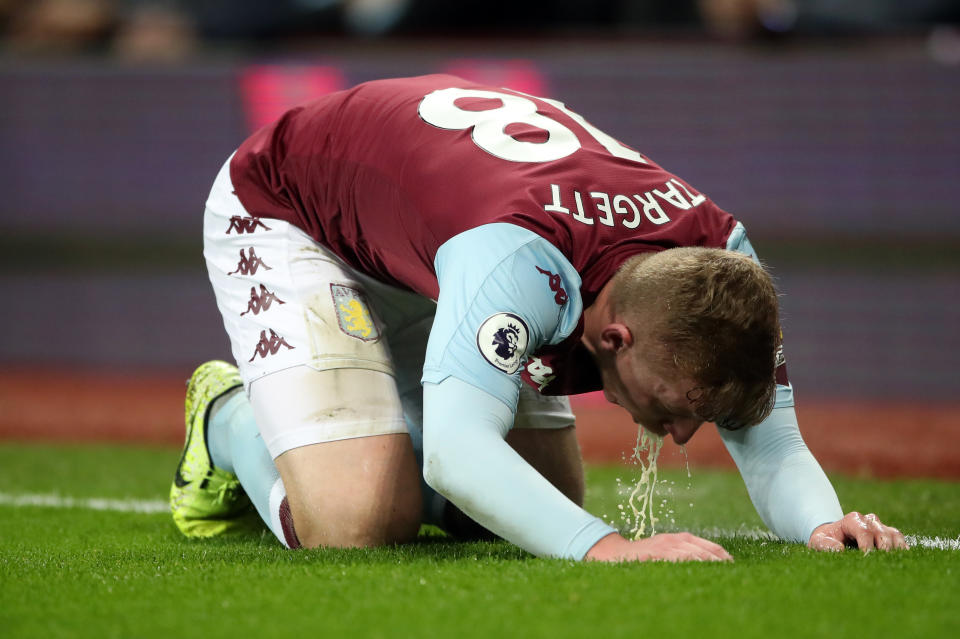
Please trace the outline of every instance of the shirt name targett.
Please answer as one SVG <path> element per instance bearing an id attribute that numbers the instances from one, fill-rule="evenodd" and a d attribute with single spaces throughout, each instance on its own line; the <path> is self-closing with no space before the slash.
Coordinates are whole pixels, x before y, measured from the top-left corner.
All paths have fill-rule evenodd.
<path id="1" fill-rule="evenodd" d="M 639 194 L 625 195 L 594 191 L 588 194 L 589 198 L 585 205 L 583 193 L 572 189 L 572 212 L 569 193 L 561 194 L 561 187 L 556 184 L 550 184 L 552 202 L 543 205 L 544 211 L 572 216 L 574 220 L 587 225 L 594 225 L 596 221 L 602 225 L 613 227 L 618 222 L 627 229 L 637 228 L 645 217 L 651 224 L 662 225 L 672 220 L 661 205 L 661 201 L 681 211 L 690 210 L 706 201 L 706 197 L 698 193 L 694 193 L 676 178 L 672 178 L 665 182 L 663 189 L 652 189 Z"/>

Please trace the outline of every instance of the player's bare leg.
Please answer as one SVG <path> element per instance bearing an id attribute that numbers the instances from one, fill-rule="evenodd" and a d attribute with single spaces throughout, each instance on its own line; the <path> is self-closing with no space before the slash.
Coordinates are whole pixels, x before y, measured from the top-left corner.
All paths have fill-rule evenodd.
<path id="1" fill-rule="evenodd" d="M 407 542 L 415 538 L 420 525 L 421 503 L 419 473 L 409 436 L 405 434 L 388 434 L 329 442 L 296 448 L 281 455 L 275 460 L 283 480 L 297 537 L 303 547 L 366 547 Z"/>
<path id="2" fill-rule="evenodd" d="M 251 383 L 251 403 L 266 444 L 274 453 L 296 539 L 284 532 L 288 545 L 344 547 L 373 546 L 404 542 L 416 537 L 422 512 L 419 471 L 410 438 L 406 431 L 393 378 L 383 372 L 361 369 L 339 369 L 318 371 L 308 367 L 295 367 L 266 376 Z"/>

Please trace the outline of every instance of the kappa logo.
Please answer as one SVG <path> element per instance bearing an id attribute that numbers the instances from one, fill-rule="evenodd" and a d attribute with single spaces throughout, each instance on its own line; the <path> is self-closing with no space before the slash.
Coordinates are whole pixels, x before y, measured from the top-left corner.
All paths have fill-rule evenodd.
<path id="1" fill-rule="evenodd" d="M 258 294 L 256 287 L 251 287 L 247 310 L 241 313 L 240 317 L 251 312 L 256 315 L 263 311 L 267 311 L 273 302 L 280 304 L 285 304 L 285 302 L 279 298 L 272 292 L 267 289 L 263 284 L 259 285 L 260 290 Z"/>
<path id="2" fill-rule="evenodd" d="M 236 216 L 231 216 L 229 224 L 225 234 L 229 235 L 234 229 L 240 235 L 247 233 L 254 233 L 258 227 L 268 231 L 272 229 L 264 224 L 260 218 Z"/>
<path id="3" fill-rule="evenodd" d="M 226 275 L 232 275 L 239 273 L 243 275 L 251 275 L 256 274 L 257 270 L 262 267 L 266 270 L 273 270 L 263 260 L 256 255 L 254 247 L 249 247 L 249 258 L 244 249 L 240 249 L 240 259 L 236 270 Z"/>
<path id="4" fill-rule="evenodd" d="M 331 284 L 330 288 L 339 325 L 341 331 L 350 336 L 365 341 L 375 341 L 380 338 L 380 333 L 375 323 L 364 296 L 359 290 L 347 286 Z"/>
<path id="5" fill-rule="evenodd" d="M 489 317 L 481 324 L 477 334 L 477 345 L 480 352 L 486 361 L 496 368 L 508 374 L 512 374 L 516 372 L 525 358 L 529 339 L 529 332 L 526 324 L 523 319 L 513 313 L 498 313 Z"/>
<path id="6" fill-rule="evenodd" d="M 555 292 L 555 302 L 562 307 L 568 300 L 568 296 L 562 285 L 562 280 L 559 274 L 555 274 L 548 270 L 543 269 L 538 266 L 534 266 L 540 273 L 548 276 L 548 283 L 551 291 Z"/>
<path id="7" fill-rule="evenodd" d="M 279 351 L 281 346 L 285 347 L 289 350 L 295 348 L 288 343 L 272 329 L 268 329 L 271 336 L 267 337 L 265 329 L 260 332 L 260 339 L 255 348 L 253 356 L 247 362 L 252 362 L 259 355 L 264 359 L 269 355 L 274 355 Z"/>

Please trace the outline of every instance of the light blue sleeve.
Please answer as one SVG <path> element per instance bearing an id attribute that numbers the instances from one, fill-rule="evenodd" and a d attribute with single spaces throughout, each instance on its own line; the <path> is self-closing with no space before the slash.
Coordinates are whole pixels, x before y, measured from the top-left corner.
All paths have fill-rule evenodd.
<path id="1" fill-rule="evenodd" d="M 724 444 L 737 465 L 757 512 L 772 531 L 783 539 L 806 543 L 814 529 L 821 524 L 842 519 L 843 512 L 835 492 L 824 472 L 802 439 L 794 406 L 793 388 L 789 385 L 778 385 L 775 408 L 767 419 L 755 426 L 733 431 L 718 429 Z M 741 224 L 737 223 L 727 243 L 727 248 L 747 254 L 757 260 L 757 256 Z"/>
<path id="2" fill-rule="evenodd" d="M 460 234 L 440 247 L 435 262 L 440 288 L 436 317 L 429 339 L 423 375 L 424 397 L 423 437 L 424 477 L 429 485 L 486 528 L 536 555 L 581 559 L 597 541 L 615 530 L 570 501 L 503 441 L 513 423 L 520 381 L 520 371 L 528 354 L 544 344 L 559 343 L 575 329 L 582 311 L 579 276 L 560 251 L 534 233 L 508 224 L 492 224 Z"/>
<path id="3" fill-rule="evenodd" d="M 510 224 L 498 223 L 472 229 L 449 240 L 439 248 L 435 261 L 440 293 L 426 352 L 422 382 L 438 384 L 449 376 L 455 376 L 495 396 L 512 409 L 516 406 L 520 382 L 520 371 L 528 355 L 543 345 L 559 343 L 573 332 L 583 311 L 579 291 L 581 281 L 578 273 L 558 249 L 531 231 Z"/>
<path id="4" fill-rule="evenodd" d="M 772 531 L 785 540 L 806 543 L 814 529 L 821 524 L 836 521 L 843 517 L 843 512 L 835 492 L 824 472 L 805 444 L 798 428 L 796 415 L 793 407 L 774 408 L 771 415 L 758 425 L 733 431 L 718 429 L 722 440 L 738 467 L 757 512 Z"/>
<path id="5" fill-rule="evenodd" d="M 513 422 L 513 412 L 495 397 L 454 377 L 448 377 L 439 384 L 424 383 L 424 478 L 432 488 L 449 499 L 476 522 L 505 539 L 538 556 L 582 559 L 593 545 L 616 530 L 573 503 L 526 462 L 504 439 Z"/>
<path id="6" fill-rule="evenodd" d="M 756 252 L 746 234 L 744 226 L 738 221 L 728 239 L 726 246 L 727 250 L 736 251 L 749 256 L 758 263 L 760 263 Z M 777 384 L 776 402 L 775 407 L 794 407 L 794 398 L 792 384 L 783 385 Z"/>

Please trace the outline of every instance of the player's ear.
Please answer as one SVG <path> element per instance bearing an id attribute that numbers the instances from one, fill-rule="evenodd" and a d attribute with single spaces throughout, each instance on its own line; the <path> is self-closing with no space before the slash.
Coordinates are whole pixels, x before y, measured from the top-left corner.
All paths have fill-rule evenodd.
<path id="1" fill-rule="evenodd" d="M 633 344 L 633 336 L 631 330 L 624 324 L 619 322 L 615 322 L 605 326 L 601 331 L 600 340 L 600 346 L 602 349 L 612 353 L 616 353 Z"/>

